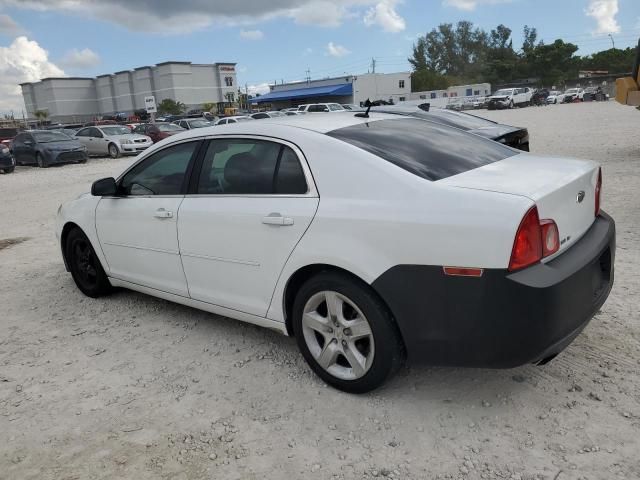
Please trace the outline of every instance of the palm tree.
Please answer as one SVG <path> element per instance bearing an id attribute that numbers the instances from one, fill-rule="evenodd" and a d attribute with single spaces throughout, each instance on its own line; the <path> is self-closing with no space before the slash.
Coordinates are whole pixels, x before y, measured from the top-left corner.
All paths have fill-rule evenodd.
<path id="1" fill-rule="evenodd" d="M 42 125 L 43 121 L 47 119 L 48 117 L 48 111 L 46 110 L 39 110 L 34 112 L 35 117 L 38 119 L 40 125 Z"/>

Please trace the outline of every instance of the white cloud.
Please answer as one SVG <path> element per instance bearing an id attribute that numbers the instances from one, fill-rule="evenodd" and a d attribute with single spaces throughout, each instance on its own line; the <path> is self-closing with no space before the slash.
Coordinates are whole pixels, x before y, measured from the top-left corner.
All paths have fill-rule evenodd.
<path id="1" fill-rule="evenodd" d="M 60 62 L 62 66 L 71 69 L 85 69 L 94 67 L 100 64 L 101 60 L 98 54 L 87 48 L 80 50 L 74 48 L 66 53 Z"/>
<path id="2" fill-rule="evenodd" d="M 24 36 L 19 36 L 8 46 L 0 46 L 0 112 L 8 112 L 12 109 L 17 116 L 24 107 L 24 104 L 19 83 L 38 81 L 43 78 L 65 76 L 64 71 L 49 61 L 47 52 L 35 41 L 30 41 Z"/>
<path id="3" fill-rule="evenodd" d="M 0 0 L 0 8 L 5 7 L 43 11 L 55 11 L 112 22 L 134 31 L 144 31 L 168 34 L 178 34 L 202 29 L 214 26 L 239 26 L 254 25 L 263 21 L 278 18 L 291 18 L 295 23 L 319 27 L 335 27 L 341 25 L 345 20 L 357 18 L 369 18 L 368 21 L 390 31 L 398 31 L 400 25 L 404 26 L 404 21 L 397 13 L 393 7 L 402 0 L 237 0 L 230 1 L 214 0 L 68 0 Z"/>
<path id="4" fill-rule="evenodd" d="M 342 57 L 347 55 L 351 53 L 350 51 L 343 46 L 329 42 L 327 46 L 327 51 L 328 55 L 335 57 Z"/>
<path id="5" fill-rule="evenodd" d="M 364 23 L 368 26 L 376 25 L 381 26 L 384 31 L 391 32 L 398 32 L 403 31 L 406 27 L 405 20 L 396 12 L 395 7 L 399 0 L 384 0 L 371 7 L 366 13 L 364 19 Z"/>
<path id="6" fill-rule="evenodd" d="M 312 54 L 313 53 L 313 49 L 309 47 L 307 47 L 303 52 L 303 56 L 307 56 Z"/>
<path id="7" fill-rule="evenodd" d="M 270 89 L 269 87 L 269 83 L 262 83 L 254 85 L 249 85 L 248 87 L 248 91 L 249 95 L 255 96 L 257 94 L 263 95 L 267 93 L 269 93 Z"/>
<path id="8" fill-rule="evenodd" d="M 452 7 L 460 10 L 467 11 L 471 11 L 475 10 L 478 6 L 487 5 L 491 5 L 503 3 L 509 3 L 513 0 L 443 0 L 443 5 L 446 7 Z"/>
<path id="9" fill-rule="evenodd" d="M 10 36 L 16 36 L 24 31 L 22 27 L 18 24 L 8 15 L 4 14 L 0 14 L 0 34 L 4 34 Z"/>
<path id="10" fill-rule="evenodd" d="M 618 33 L 620 30 L 620 26 L 615 18 L 619 10 L 618 0 L 590 0 L 590 3 L 585 11 L 586 15 L 594 18 L 597 22 L 597 26 L 593 33 L 598 34 Z"/>
<path id="11" fill-rule="evenodd" d="M 260 40 L 264 38 L 264 33 L 260 30 L 241 30 L 239 35 L 242 39 L 249 40 Z"/>

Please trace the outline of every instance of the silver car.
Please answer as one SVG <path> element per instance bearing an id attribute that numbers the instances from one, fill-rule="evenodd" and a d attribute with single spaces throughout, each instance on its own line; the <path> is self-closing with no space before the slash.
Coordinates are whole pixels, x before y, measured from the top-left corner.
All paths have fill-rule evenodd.
<path id="1" fill-rule="evenodd" d="M 138 134 L 133 134 L 129 128 L 125 126 L 115 125 L 103 125 L 97 126 L 86 127 L 76 132 L 74 138 L 87 147 L 88 155 L 108 155 L 115 159 L 124 154 L 131 154 L 135 155 L 149 147 L 153 144 L 151 138 L 147 136 Z"/>

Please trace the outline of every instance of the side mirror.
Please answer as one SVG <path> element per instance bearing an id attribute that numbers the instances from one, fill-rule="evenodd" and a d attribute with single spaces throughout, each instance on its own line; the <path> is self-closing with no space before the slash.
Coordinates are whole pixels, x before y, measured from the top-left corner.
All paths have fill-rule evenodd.
<path id="1" fill-rule="evenodd" d="M 92 184 L 91 191 L 92 196 L 112 196 L 116 195 L 117 191 L 117 186 L 114 177 L 108 177 L 96 181 Z"/>

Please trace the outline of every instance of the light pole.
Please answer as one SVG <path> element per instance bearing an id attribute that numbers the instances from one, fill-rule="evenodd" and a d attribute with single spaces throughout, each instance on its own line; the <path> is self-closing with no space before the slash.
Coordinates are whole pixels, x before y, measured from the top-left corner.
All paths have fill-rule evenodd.
<path id="1" fill-rule="evenodd" d="M 609 33 L 608 35 L 612 42 L 612 48 L 615 49 L 615 44 L 614 39 L 612 35 L 612 34 Z"/>

